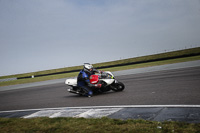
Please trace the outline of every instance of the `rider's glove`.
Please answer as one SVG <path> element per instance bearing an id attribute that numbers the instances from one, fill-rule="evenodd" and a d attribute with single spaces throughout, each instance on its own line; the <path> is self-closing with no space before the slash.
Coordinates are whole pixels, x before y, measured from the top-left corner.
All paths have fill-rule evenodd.
<path id="1" fill-rule="evenodd" d="M 100 88 L 101 88 L 102 84 L 96 84 L 95 87 Z"/>

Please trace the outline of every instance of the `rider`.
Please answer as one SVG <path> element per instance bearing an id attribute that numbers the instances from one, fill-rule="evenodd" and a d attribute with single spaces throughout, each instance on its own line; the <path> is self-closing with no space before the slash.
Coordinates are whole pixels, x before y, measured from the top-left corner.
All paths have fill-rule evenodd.
<path id="1" fill-rule="evenodd" d="M 90 97 L 93 95 L 93 91 L 90 89 L 93 87 L 95 87 L 99 88 L 103 85 L 101 84 L 92 84 L 90 83 L 90 79 L 89 79 L 91 75 L 95 74 L 95 72 L 99 73 L 103 73 L 102 72 L 96 69 L 94 69 L 92 65 L 88 63 L 85 63 L 83 68 L 80 72 L 78 76 L 77 81 L 78 86 L 82 88 L 87 92 L 86 96 Z"/>

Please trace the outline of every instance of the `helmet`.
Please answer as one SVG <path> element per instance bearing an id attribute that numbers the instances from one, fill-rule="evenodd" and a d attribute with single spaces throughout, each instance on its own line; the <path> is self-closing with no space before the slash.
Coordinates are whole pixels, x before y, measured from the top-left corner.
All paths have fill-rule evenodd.
<path id="1" fill-rule="evenodd" d="M 84 71 L 90 74 L 92 74 L 93 68 L 93 66 L 92 65 L 88 63 L 84 63 Z"/>

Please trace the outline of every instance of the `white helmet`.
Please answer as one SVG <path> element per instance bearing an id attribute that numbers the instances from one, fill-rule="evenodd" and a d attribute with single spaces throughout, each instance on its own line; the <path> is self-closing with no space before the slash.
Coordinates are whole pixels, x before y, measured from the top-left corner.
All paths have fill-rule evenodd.
<path id="1" fill-rule="evenodd" d="M 93 66 L 89 63 L 84 63 L 84 71 L 85 71 L 91 74 L 93 69 Z"/>

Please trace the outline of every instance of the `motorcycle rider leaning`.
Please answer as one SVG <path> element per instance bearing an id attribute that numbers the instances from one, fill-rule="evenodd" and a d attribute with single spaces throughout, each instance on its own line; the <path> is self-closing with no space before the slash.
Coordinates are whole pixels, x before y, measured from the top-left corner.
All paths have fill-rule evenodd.
<path id="1" fill-rule="evenodd" d="M 103 72 L 96 69 L 94 69 L 92 65 L 88 63 L 85 63 L 83 68 L 80 72 L 77 79 L 77 85 L 86 91 L 86 94 L 85 95 L 89 97 L 91 97 L 93 94 L 92 88 L 94 87 L 99 88 L 103 85 L 101 84 L 92 84 L 90 83 L 90 79 L 89 79 L 91 75 L 95 74 L 95 72 L 100 73 L 101 73 Z"/>

